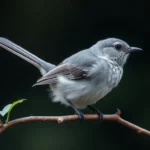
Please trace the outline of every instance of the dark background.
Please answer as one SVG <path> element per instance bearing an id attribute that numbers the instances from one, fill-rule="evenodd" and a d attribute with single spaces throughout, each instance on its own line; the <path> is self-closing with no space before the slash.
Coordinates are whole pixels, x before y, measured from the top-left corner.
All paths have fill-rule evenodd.
<path id="1" fill-rule="evenodd" d="M 125 69 L 124 75 L 119 87 L 115 89 L 102 100 L 95 105 L 104 113 L 114 113 L 118 107 L 121 109 L 123 118 L 145 128 L 150 130 L 150 107 L 149 92 L 150 82 L 149 41 L 150 25 L 149 21 L 150 15 L 148 11 L 150 8 L 146 1 L 117 0 L 109 1 L 107 0 L 103 1 L 99 0 L 95 1 L 67 0 L 14 0 L 1 1 L 0 8 L 0 36 L 7 38 L 20 45 L 31 52 L 50 62 L 57 64 L 67 57 L 82 49 L 88 48 L 99 40 L 109 37 L 115 37 L 123 39 L 133 46 L 141 47 L 145 51 L 131 55 Z M 139 149 L 141 150 L 150 149 L 150 137 L 138 134 L 135 132 L 114 122 L 83 121 L 81 125 L 79 121 L 74 121 L 61 124 L 51 122 L 40 122 L 26 123 L 14 126 L 8 129 L 0 135 L 0 149 L 33 150 L 81 150 L 93 150 L 97 149 L 104 150 L 114 150 Z M 48 86 L 31 87 L 41 75 L 37 69 L 23 60 L 0 48 L 0 64 L 1 68 L 0 75 L 0 109 L 16 100 L 27 97 L 28 101 L 16 106 L 11 113 L 11 119 L 33 115 L 65 115 L 74 113 L 71 108 L 66 108 L 62 105 L 58 104 L 53 104 L 48 97 Z M 89 110 L 85 110 L 85 113 L 90 113 Z"/>

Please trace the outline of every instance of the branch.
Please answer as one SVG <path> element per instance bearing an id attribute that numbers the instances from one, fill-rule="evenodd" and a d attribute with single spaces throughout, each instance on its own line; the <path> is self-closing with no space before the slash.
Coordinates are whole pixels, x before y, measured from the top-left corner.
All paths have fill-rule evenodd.
<path id="1" fill-rule="evenodd" d="M 59 123 L 62 123 L 66 121 L 70 121 L 77 120 L 79 119 L 78 115 L 68 115 L 66 116 L 33 116 L 21 118 L 10 121 L 8 123 L 2 124 L 1 120 L 0 123 L 0 134 L 5 130 L 10 127 L 15 125 L 18 124 L 26 122 L 37 121 L 55 121 Z M 150 131 L 147 130 L 136 125 L 125 120 L 120 117 L 121 112 L 119 111 L 121 110 L 116 110 L 118 111 L 114 114 L 103 115 L 103 120 L 110 121 L 114 121 L 135 131 L 138 133 L 144 134 L 150 136 Z M 88 115 L 84 115 L 84 120 L 98 120 L 99 118 L 97 114 L 86 114 Z"/>

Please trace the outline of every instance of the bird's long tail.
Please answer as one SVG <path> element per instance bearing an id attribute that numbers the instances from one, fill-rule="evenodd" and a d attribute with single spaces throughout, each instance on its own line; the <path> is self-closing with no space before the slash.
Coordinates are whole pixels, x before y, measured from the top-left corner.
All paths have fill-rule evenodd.
<path id="1" fill-rule="evenodd" d="M 0 47 L 2 47 L 12 53 L 20 57 L 33 65 L 39 69 L 42 75 L 46 74 L 49 71 L 55 67 L 55 65 L 49 63 L 41 59 L 29 52 L 23 48 L 7 39 L 3 38 L 0 37 Z"/>

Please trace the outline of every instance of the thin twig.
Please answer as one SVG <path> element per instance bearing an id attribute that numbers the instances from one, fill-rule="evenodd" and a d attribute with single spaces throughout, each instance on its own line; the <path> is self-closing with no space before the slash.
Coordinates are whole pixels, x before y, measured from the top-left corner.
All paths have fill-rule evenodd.
<path id="1" fill-rule="evenodd" d="M 68 115 L 66 116 L 33 116 L 21 118 L 10 121 L 8 123 L 2 124 L 0 126 L 0 134 L 5 130 L 10 127 L 15 125 L 18 124 L 26 122 L 37 121 L 55 121 L 59 123 L 62 123 L 66 121 L 78 120 L 79 119 L 78 115 Z M 121 110 L 116 110 L 118 111 L 114 114 L 111 114 L 103 115 L 103 120 L 114 121 L 133 130 L 134 130 L 138 133 L 144 134 L 150 136 L 150 131 L 147 130 L 136 125 L 125 120 L 120 117 L 121 112 L 119 111 Z M 87 120 L 98 120 L 99 118 L 97 114 L 86 114 L 88 115 L 84 115 L 84 119 Z"/>

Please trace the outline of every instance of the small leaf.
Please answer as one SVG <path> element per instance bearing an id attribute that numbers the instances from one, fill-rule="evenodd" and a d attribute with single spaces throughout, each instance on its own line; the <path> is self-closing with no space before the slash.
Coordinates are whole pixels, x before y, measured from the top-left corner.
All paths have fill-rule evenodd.
<path id="1" fill-rule="evenodd" d="M 6 123 L 8 123 L 11 110 L 13 109 L 13 107 L 20 103 L 21 103 L 27 99 L 20 99 L 22 100 L 18 100 L 11 104 L 11 106 L 10 106 L 8 111 L 6 112 L 8 113 L 7 116 Z"/>
<path id="2" fill-rule="evenodd" d="M 8 113 L 9 110 L 12 104 L 9 104 L 5 106 L 1 112 L 0 110 L 0 114 L 3 116 L 7 113 Z"/>

